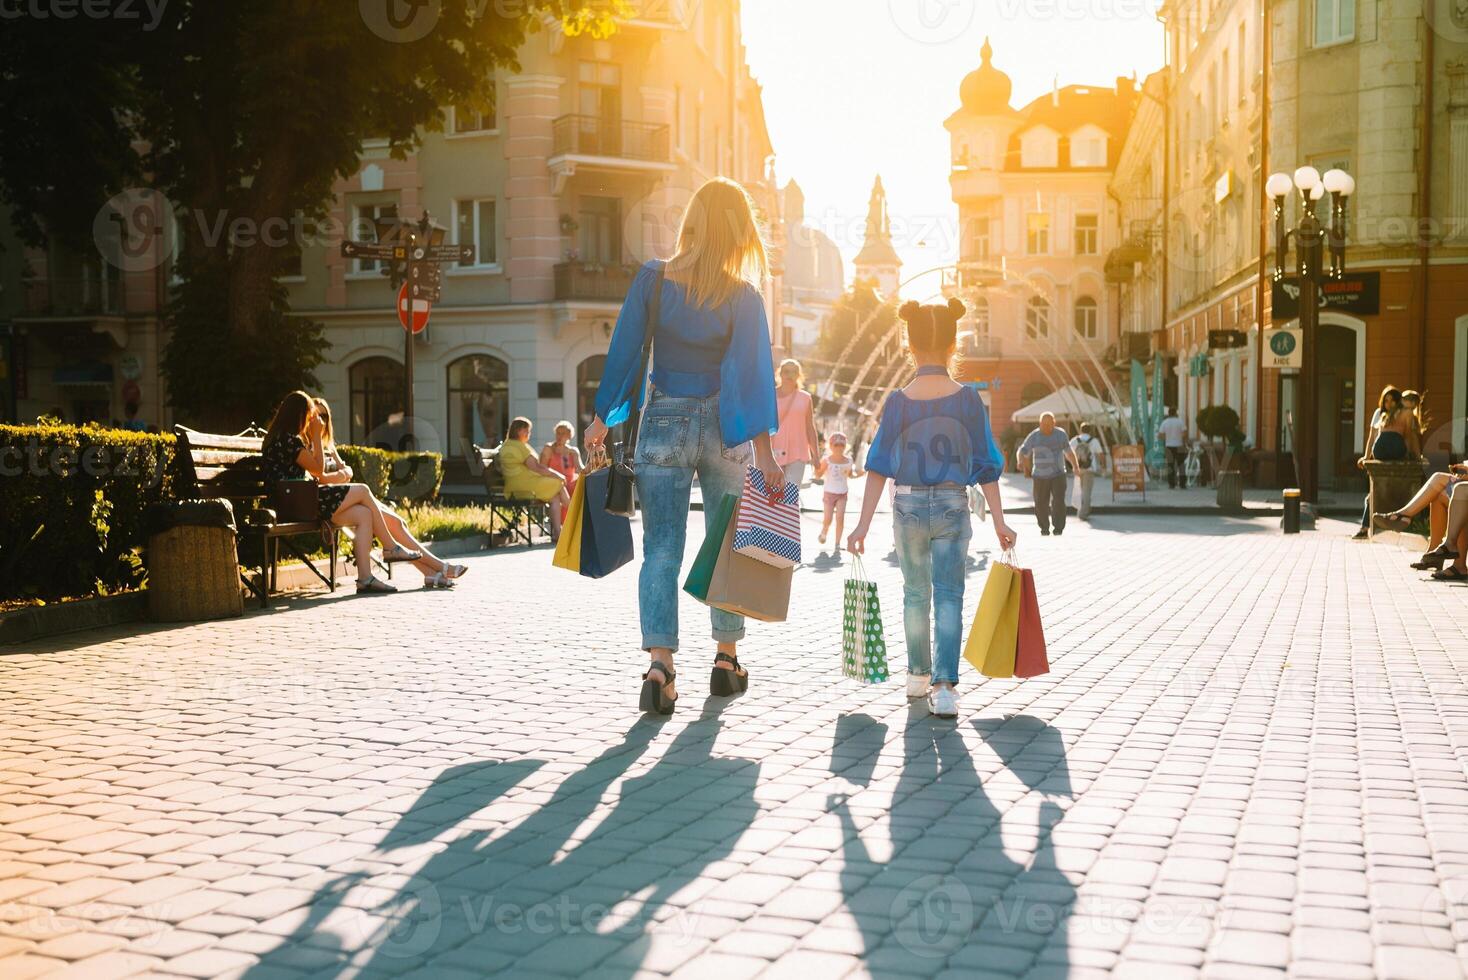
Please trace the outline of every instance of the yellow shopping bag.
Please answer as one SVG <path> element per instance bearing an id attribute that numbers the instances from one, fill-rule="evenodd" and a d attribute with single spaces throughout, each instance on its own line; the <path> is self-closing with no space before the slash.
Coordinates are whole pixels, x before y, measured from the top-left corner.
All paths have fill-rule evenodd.
<path id="1" fill-rule="evenodd" d="M 580 572 L 582 526 L 585 503 L 585 479 L 576 482 L 553 558 L 553 566 L 578 573 Z"/>
<path id="2" fill-rule="evenodd" d="M 991 567 L 964 650 L 964 657 L 983 675 L 996 678 L 1006 678 L 1014 675 L 1021 592 L 1021 576 L 1013 565 L 998 560 Z"/>

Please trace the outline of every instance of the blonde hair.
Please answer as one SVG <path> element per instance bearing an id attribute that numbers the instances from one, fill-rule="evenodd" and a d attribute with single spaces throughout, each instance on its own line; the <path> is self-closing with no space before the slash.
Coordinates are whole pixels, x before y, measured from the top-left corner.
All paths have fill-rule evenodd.
<path id="1" fill-rule="evenodd" d="M 805 384 L 805 380 L 803 372 L 803 367 L 798 360 L 791 358 L 787 358 L 780 363 L 777 373 L 777 377 L 783 377 L 788 367 L 793 367 L 795 371 L 795 377 L 797 388 L 803 390 Z"/>
<path id="2" fill-rule="evenodd" d="M 667 265 L 669 276 L 685 286 L 692 306 L 703 309 L 714 309 L 727 303 L 743 283 L 759 290 L 769 274 L 769 252 L 755 213 L 755 203 L 747 191 L 736 182 L 723 178 L 714 178 L 706 183 L 695 193 L 684 214 L 678 237 L 677 251 Z"/>

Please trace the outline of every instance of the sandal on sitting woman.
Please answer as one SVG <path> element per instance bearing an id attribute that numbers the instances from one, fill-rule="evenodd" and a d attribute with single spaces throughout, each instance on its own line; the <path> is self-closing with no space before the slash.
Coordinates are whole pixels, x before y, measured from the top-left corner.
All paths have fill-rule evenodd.
<path id="1" fill-rule="evenodd" d="M 1419 560 L 1411 563 L 1410 567 L 1415 570 L 1438 570 L 1447 562 L 1453 560 L 1453 556 L 1442 554 L 1435 550 L 1422 554 Z"/>
<path id="2" fill-rule="evenodd" d="M 711 672 L 710 693 L 714 696 L 729 696 L 747 691 L 748 685 L 748 672 L 741 668 L 736 657 L 726 653 L 721 652 L 716 655 L 715 664 Z M 730 664 L 728 668 L 717 666 L 723 663 Z"/>
<path id="3" fill-rule="evenodd" d="M 446 562 L 440 574 L 452 581 L 461 577 L 467 573 L 469 569 L 465 564 L 447 564 Z"/>
<path id="4" fill-rule="evenodd" d="M 671 715 L 674 710 L 677 698 L 667 696 L 666 689 L 673 684 L 676 675 L 673 669 L 658 661 L 653 661 L 646 672 L 642 676 L 644 681 L 640 695 L 640 709 L 644 712 Z M 652 679 L 653 671 L 658 671 L 662 676 L 661 681 Z"/>
<path id="5" fill-rule="evenodd" d="M 422 553 L 415 551 L 411 551 L 396 543 L 392 548 L 383 550 L 383 561 L 388 563 L 415 562 L 422 558 Z"/>
<path id="6" fill-rule="evenodd" d="M 448 577 L 445 572 L 439 572 L 434 574 L 425 576 L 423 587 L 428 590 L 439 589 L 448 590 L 454 588 L 455 583 L 452 578 Z"/>
<path id="7" fill-rule="evenodd" d="M 1388 513 L 1373 513 L 1373 522 L 1377 527 L 1392 531 L 1404 532 L 1410 527 L 1412 522 L 1411 518 L 1399 512 L 1392 512 Z"/>
<path id="8" fill-rule="evenodd" d="M 393 594 L 399 590 L 394 586 L 373 577 L 365 580 L 358 580 L 355 592 L 359 594 Z"/>
<path id="9" fill-rule="evenodd" d="M 1460 571 L 1454 566 L 1449 566 L 1433 573 L 1431 578 L 1436 581 L 1457 581 L 1468 580 L 1468 572 Z"/>

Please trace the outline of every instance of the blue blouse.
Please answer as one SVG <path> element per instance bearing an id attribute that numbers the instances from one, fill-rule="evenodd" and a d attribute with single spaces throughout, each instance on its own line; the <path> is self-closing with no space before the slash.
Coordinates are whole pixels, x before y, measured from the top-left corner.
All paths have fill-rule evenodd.
<path id="1" fill-rule="evenodd" d="M 901 390 L 891 393 L 883 407 L 880 424 L 866 456 L 866 469 L 895 480 L 899 485 L 930 486 L 944 483 L 985 484 L 997 481 L 1003 470 L 1003 458 L 993 438 L 986 408 L 978 392 L 966 386 L 950 395 L 924 401 L 909 398 Z"/>
<path id="2" fill-rule="evenodd" d="M 723 446 L 737 447 L 762 434 L 772 434 L 778 427 L 772 348 L 763 298 L 752 286 L 741 285 L 729 302 L 716 309 L 704 310 L 689 303 L 683 286 L 665 278 L 653 344 L 651 384 L 670 397 L 704 398 L 718 393 Z M 595 403 L 596 414 L 610 427 L 626 421 L 630 415 L 632 391 L 638 380 L 650 296 L 661 261 L 644 263 L 633 282 L 618 317 Z"/>

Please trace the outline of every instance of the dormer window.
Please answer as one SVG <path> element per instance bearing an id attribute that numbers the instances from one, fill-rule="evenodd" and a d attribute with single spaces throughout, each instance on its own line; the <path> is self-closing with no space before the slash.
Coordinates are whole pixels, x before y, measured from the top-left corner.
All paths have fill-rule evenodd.
<path id="1" fill-rule="evenodd" d="M 1086 126 L 1072 134 L 1070 141 L 1070 166 L 1078 168 L 1085 167 L 1105 167 L 1107 163 L 1108 141 L 1105 131 L 1096 126 Z"/>
<path id="2" fill-rule="evenodd" d="M 1027 168 L 1052 168 L 1058 166 L 1058 138 L 1056 132 L 1040 126 L 1025 133 L 1021 136 L 1021 166 Z"/>

